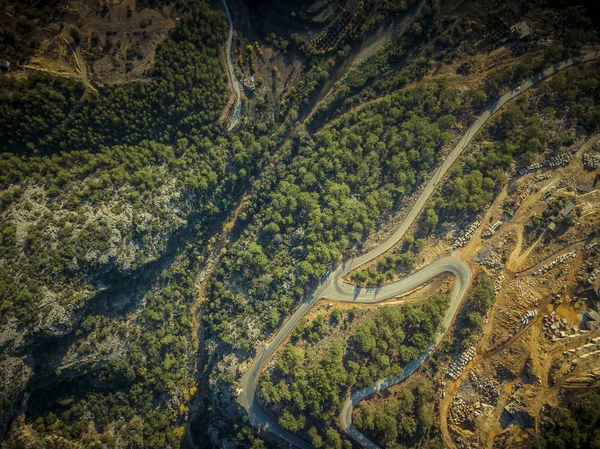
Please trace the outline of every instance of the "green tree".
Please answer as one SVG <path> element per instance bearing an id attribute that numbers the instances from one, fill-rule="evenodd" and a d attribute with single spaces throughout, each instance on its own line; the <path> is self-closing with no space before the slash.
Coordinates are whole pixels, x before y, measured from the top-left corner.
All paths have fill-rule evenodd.
<path id="1" fill-rule="evenodd" d="M 318 449 L 322 448 L 323 446 L 323 440 L 314 426 L 312 426 L 308 431 L 309 440 L 312 445 L 313 446 Z"/>
<path id="2" fill-rule="evenodd" d="M 305 424 L 305 420 L 304 416 L 295 416 L 290 412 L 288 410 L 284 410 L 280 417 L 278 421 L 281 426 L 286 430 L 292 432 L 296 432 L 303 429 Z"/>
<path id="3" fill-rule="evenodd" d="M 327 448 L 338 449 L 342 449 L 343 445 L 342 444 L 342 440 L 339 434 L 335 429 L 329 428 L 326 433 L 326 444 L 325 444 Z"/>

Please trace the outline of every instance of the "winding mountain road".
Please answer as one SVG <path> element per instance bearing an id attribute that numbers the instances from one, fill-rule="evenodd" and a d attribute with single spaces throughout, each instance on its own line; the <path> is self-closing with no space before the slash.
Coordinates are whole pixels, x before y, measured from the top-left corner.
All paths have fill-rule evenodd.
<path id="1" fill-rule="evenodd" d="M 452 273 L 457 279 L 451 295 L 451 299 L 440 330 L 436 335 L 434 344 L 417 358 L 406 366 L 402 375 L 381 380 L 352 394 L 345 402 L 340 417 L 341 426 L 353 440 L 365 448 L 378 449 L 377 445 L 369 440 L 354 427 L 351 420 L 352 408 L 363 399 L 375 393 L 402 381 L 416 371 L 432 352 L 443 337 L 445 330 L 449 327 L 470 284 L 472 275 L 469 266 L 458 258 L 450 257 L 439 259 L 405 279 L 383 287 L 366 289 L 353 286 L 343 283 L 343 277 L 352 270 L 378 257 L 393 247 L 404 235 L 417 218 L 445 174 L 486 122 L 505 104 L 523 93 L 537 83 L 558 72 L 578 63 L 586 62 L 599 58 L 600 54 L 596 51 L 586 53 L 577 58 L 572 58 L 555 64 L 502 96 L 481 113 L 430 179 L 405 219 L 395 232 L 385 242 L 363 255 L 343 263 L 321 281 L 313 292 L 308 296 L 288 319 L 272 340 L 261 350 L 250 368 L 242 377 L 240 383 L 241 391 L 237 402 L 248 411 L 251 425 L 261 429 L 272 432 L 290 444 L 302 449 L 313 449 L 310 444 L 282 428 L 260 408 L 254 399 L 255 391 L 261 371 L 275 350 L 312 306 L 321 298 L 358 303 L 371 303 L 384 301 L 409 291 L 443 273 Z"/>
<path id="2" fill-rule="evenodd" d="M 235 74 L 234 67 L 231 58 L 231 48 L 233 36 L 233 24 L 230 12 L 226 0 L 222 0 L 223 5 L 227 16 L 229 27 L 229 32 L 228 39 L 226 43 L 226 54 L 229 76 L 231 80 L 236 97 L 236 102 L 234 112 L 228 130 L 231 131 L 237 124 L 241 115 L 241 96 L 240 83 Z"/>
<path id="3" fill-rule="evenodd" d="M 457 278 L 452 292 L 449 305 L 439 330 L 436 334 L 434 343 L 416 359 L 404 366 L 402 375 L 389 377 L 378 381 L 372 385 L 361 389 L 351 394 L 344 403 L 340 415 L 340 423 L 343 430 L 353 439 L 362 446 L 369 449 L 379 449 L 379 446 L 372 442 L 352 425 L 352 411 L 355 405 L 364 399 L 376 393 L 403 381 L 415 372 L 430 355 L 445 335 L 445 331 L 449 328 L 471 283 L 472 275 L 470 267 L 459 259 L 447 257 L 437 260 L 420 271 L 402 281 L 406 281 L 408 291 L 423 283 L 421 278 L 431 279 L 442 273 L 451 273 Z M 393 284 L 385 287 L 391 287 L 397 284 Z"/>

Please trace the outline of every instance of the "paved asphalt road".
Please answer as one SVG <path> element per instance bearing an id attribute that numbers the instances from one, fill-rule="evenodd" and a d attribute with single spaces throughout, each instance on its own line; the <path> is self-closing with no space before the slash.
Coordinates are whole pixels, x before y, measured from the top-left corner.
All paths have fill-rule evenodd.
<path id="1" fill-rule="evenodd" d="M 370 303 L 385 300 L 410 290 L 444 272 L 455 274 L 457 281 L 452 293 L 451 302 L 443 323 L 443 330 L 448 328 L 471 281 L 471 273 L 469 267 L 457 258 L 444 258 L 436 261 L 406 279 L 379 289 L 360 289 L 344 284 L 342 279 L 349 271 L 366 263 L 391 249 L 403 236 L 419 215 L 441 179 L 480 129 L 498 109 L 542 80 L 570 66 L 600 58 L 599 52 L 589 52 L 576 59 L 569 59 L 555 64 L 504 95 L 484 111 L 471 126 L 429 181 L 406 218 L 393 235 L 380 245 L 362 256 L 343 263 L 333 272 L 323 279 L 313 293 L 307 297 L 274 337 L 259 353 L 249 370 L 245 373 L 240 382 L 241 391 L 237 402 L 248 411 L 251 425 L 272 432 L 290 444 L 303 449 L 313 449 L 310 444 L 284 430 L 260 408 L 254 400 L 254 395 L 260 373 L 274 351 L 318 299 L 323 298 L 360 303 Z M 404 372 L 402 376 L 381 380 L 374 385 L 358 391 L 346 400 L 340 419 L 342 426 L 354 440 L 364 447 L 374 449 L 378 447 L 352 426 L 351 419 L 352 408 L 358 402 L 368 396 L 403 380 L 415 371 L 429 355 L 444 335 L 440 332 L 436 337 L 435 344 L 404 368 Z"/>
<path id="2" fill-rule="evenodd" d="M 236 103 L 233 116 L 228 130 L 232 130 L 236 125 L 241 115 L 241 101 L 240 84 L 235 74 L 234 67 L 231 58 L 231 49 L 233 34 L 233 25 L 230 13 L 226 0 L 222 0 L 223 5 L 228 19 L 229 27 L 229 34 L 226 46 L 226 56 L 229 74 L 236 96 Z"/>
<path id="3" fill-rule="evenodd" d="M 404 367 L 402 375 L 389 377 L 378 381 L 372 385 L 361 389 L 353 393 L 346 399 L 340 414 L 340 424 L 349 436 L 362 446 L 369 449 L 379 449 L 379 447 L 356 429 L 352 424 L 352 410 L 357 403 L 366 398 L 393 385 L 401 382 L 414 373 L 429 356 L 444 336 L 445 330 L 449 328 L 460 305 L 471 283 L 472 274 L 468 265 L 459 259 L 447 257 L 437 260 L 420 271 L 400 282 L 389 286 L 390 287 L 406 282 L 405 286 L 407 291 L 446 271 L 455 275 L 456 281 L 451 295 L 449 307 L 446 311 L 443 321 L 432 345 L 416 359 Z M 397 296 L 390 291 L 391 297 Z"/>

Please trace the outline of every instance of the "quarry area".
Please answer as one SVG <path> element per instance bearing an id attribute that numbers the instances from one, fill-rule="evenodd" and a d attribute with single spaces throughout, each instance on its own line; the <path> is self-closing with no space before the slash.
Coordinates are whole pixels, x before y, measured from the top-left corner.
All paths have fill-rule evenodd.
<path id="1" fill-rule="evenodd" d="M 496 298 L 486 318 L 482 336 L 475 345 L 456 355 L 440 376 L 440 415 L 444 441 L 450 447 L 513 447 L 529 440 L 540 431 L 547 409 L 558 406 L 562 395 L 598 386 L 600 379 L 600 325 L 599 266 L 600 196 L 596 188 L 599 145 L 596 136 L 571 148 L 556 159 L 536 164 L 523 172 L 494 203 L 484 216 L 455 241 L 450 241 L 451 249 L 461 245 L 460 256 L 470 258 L 495 280 Z"/>
<path id="2" fill-rule="evenodd" d="M 565 398 L 596 389 L 600 383 L 600 194 L 597 188 L 600 147 L 600 135 L 593 135 L 564 148 L 557 156 L 541 160 L 517 172 L 484 213 L 463 224 L 453 226 L 447 234 L 434 242 L 435 251 L 422 251 L 413 272 L 439 256 L 450 255 L 469 263 L 476 278 L 489 275 L 493 283 L 494 299 L 477 332 L 466 338 L 464 333 L 470 308 L 468 296 L 440 348 L 435 351 L 430 361 L 408 381 L 385 390 L 364 401 L 368 409 L 374 410 L 413 390 L 415 382 L 432 381 L 436 388 L 435 408 L 439 418 L 440 430 L 445 446 L 450 448 L 521 447 L 528 444 L 552 422 L 552 412 L 565 404 Z M 415 291 L 401 300 L 422 298 L 423 292 Z M 419 230 L 414 227 L 411 232 L 417 235 Z"/>

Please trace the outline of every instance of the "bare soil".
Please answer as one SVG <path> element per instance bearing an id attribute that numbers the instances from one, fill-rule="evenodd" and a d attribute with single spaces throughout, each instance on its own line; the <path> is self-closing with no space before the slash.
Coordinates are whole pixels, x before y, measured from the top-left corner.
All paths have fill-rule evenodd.
<path id="1" fill-rule="evenodd" d="M 137 8 L 135 0 L 124 0 L 118 3 L 107 1 L 92 3 L 79 0 L 69 3 L 59 21 L 52 22 L 38 32 L 39 47 L 23 68 L 47 72 L 55 75 L 77 78 L 91 84 L 118 84 L 131 81 L 149 79 L 149 73 L 154 64 L 156 47 L 166 38 L 170 30 L 175 26 L 177 15 L 172 5 L 160 9 L 144 8 Z M 74 34 L 79 34 L 79 40 L 75 41 Z"/>

